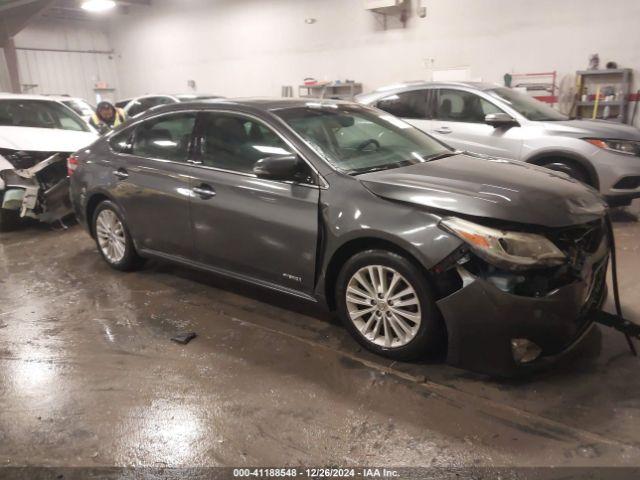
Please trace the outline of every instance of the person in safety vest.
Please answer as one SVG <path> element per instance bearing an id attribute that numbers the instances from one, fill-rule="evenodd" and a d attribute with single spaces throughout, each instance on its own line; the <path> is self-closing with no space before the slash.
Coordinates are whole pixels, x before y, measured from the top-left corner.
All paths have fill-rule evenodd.
<path id="1" fill-rule="evenodd" d="M 98 104 L 96 113 L 92 117 L 90 123 L 102 136 L 126 121 L 126 113 L 121 109 L 114 107 L 114 105 L 107 101 L 103 101 Z"/>

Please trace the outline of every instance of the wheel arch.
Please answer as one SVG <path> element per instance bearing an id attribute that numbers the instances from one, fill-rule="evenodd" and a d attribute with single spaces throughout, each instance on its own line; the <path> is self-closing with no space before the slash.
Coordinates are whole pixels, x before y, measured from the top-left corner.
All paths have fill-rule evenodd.
<path id="1" fill-rule="evenodd" d="M 599 189 L 599 177 L 595 168 L 589 160 L 578 154 L 571 152 L 560 150 L 552 150 L 537 153 L 526 159 L 525 162 L 540 166 L 541 166 L 550 160 L 564 160 L 575 163 L 586 171 L 589 176 L 592 185 L 595 189 Z"/>
<path id="2" fill-rule="evenodd" d="M 102 191 L 99 191 L 92 194 L 88 199 L 85 209 L 86 220 L 89 232 L 91 236 L 95 238 L 95 235 L 93 223 L 93 218 L 95 211 L 99 204 L 106 200 L 113 202 L 113 199 L 108 195 Z"/>
<path id="3" fill-rule="evenodd" d="M 423 273 L 428 282 L 430 277 L 428 272 L 418 255 L 398 243 L 391 240 L 372 236 L 364 236 L 351 239 L 342 244 L 333 253 L 327 264 L 325 271 L 323 286 L 323 293 L 328 306 L 331 311 L 336 310 L 335 293 L 335 288 L 337 279 L 341 269 L 345 262 L 354 255 L 363 251 L 375 249 L 386 250 L 405 257 L 414 262 Z"/>

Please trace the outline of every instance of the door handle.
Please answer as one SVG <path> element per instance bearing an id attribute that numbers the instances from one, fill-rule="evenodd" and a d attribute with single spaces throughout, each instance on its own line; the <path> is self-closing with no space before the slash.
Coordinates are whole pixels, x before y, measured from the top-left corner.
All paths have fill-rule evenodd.
<path id="1" fill-rule="evenodd" d="M 114 171 L 113 174 L 121 180 L 127 179 L 129 176 L 128 172 L 125 169 L 121 168 L 119 169 Z"/>
<path id="2" fill-rule="evenodd" d="M 434 130 L 437 133 L 444 134 L 448 134 L 452 133 L 452 130 L 448 127 L 441 127 Z"/>
<path id="3" fill-rule="evenodd" d="M 217 194 L 216 193 L 211 186 L 204 184 L 197 187 L 195 187 L 191 190 L 197 195 L 201 197 L 199 198 L 206 199 L 204 200 L 209 199 L 215 196 Z"/>

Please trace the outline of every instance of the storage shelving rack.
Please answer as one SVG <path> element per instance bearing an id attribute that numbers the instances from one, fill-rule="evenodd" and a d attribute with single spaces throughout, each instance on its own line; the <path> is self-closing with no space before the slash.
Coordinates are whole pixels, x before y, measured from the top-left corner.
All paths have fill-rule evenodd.
<path id="1" fill-rule="evenodd" d="M 617 69 L 589 70 L 576 71 L 578 90 L 576 94 L 576 118 L 592 118 L 594 109 L 596 109 L 596 118 L 602 119 L 605 107 L 609 107 L 612 115 L 606 119 L 624 123 L 628 121 L 629 100 L 632 78 L 632 69 Z M 602 87 L 613 86 L 615 91 L 614 99 L 605 101 Z M 585 88 L 590 90 L 586 100 L 582 98 Z M 596 98 L 597 87 L 601 86 L 600 98 Z"/>
<path id="2" fill-rule="evenodd" d="M 557 82 L 557 71 L 552 71 L 548 72 L 526 73 L 511 73 L 512 80 L 511 87 L 518 88 L 525 88 L 528 93 L 538 100 L 553 105 L 558 102 L 559 90 Z"/>

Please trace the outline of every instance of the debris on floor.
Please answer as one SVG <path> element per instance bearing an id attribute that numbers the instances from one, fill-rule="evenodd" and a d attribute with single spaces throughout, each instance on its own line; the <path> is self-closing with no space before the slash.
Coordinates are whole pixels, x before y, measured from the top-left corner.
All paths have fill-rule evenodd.
<path id="1" fill-rule="evenodd" d="M 197 337 L 197 334 L 194 332 L 187 332 L 189 333 L 185 333 L 179 334 L 171 338 L 171 342 L 172 341 L 179 344 L 184 345 L 188 344 L 190 341 Z"/>

